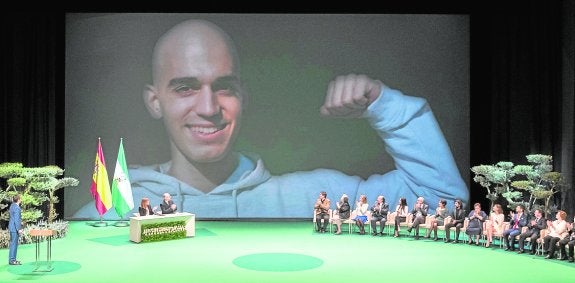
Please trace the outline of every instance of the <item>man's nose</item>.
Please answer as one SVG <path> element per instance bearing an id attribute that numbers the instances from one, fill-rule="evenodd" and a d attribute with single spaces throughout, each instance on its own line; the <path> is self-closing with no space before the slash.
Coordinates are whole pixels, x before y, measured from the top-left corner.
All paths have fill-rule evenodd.
<path id="1" fill-rule="evenodd" d="M 198 115 L 202 116 L 209 117 L 216 115 L 220 112 L 220 106 L 216 94 L 212 91 L 210 86 L 204 86 L 201 90 L 197 95 L 197 99 L 195 105 L 195 111 Z"/>

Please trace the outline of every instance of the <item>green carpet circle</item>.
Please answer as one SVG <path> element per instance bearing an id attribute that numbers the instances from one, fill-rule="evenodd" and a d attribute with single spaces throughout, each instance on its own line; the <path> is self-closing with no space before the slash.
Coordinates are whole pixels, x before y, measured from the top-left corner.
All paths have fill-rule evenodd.
<path id="1" fill-rule="evenodd" d="M 60 261 L 53 261 L 51 265 L 53 269 L 50 271 L 41 271 L 47 269 L 46 262 L 39 262 L 42 264 L 37 267 L 36 262 L 28 262 L 21 265 L 9 265 L 7 271 L 13 274 L 20 275 L 36 275 L 40 276 L 51 275 L 56 275 L 73 272 L 79 270 L 82 266 L 79 264 L 74 262 Z"/>
<path id="2" fill-rule="evenodd" d="M 246 269 L 258 271 L 286 272 L 306 270 L 316 268 L 323 264 L 323 260 L 315 257 L 300 254 L 284 253 L 259 253 L 257 254 L 250 254 L 235 258 L 232 263 L 237 266 Z"/>

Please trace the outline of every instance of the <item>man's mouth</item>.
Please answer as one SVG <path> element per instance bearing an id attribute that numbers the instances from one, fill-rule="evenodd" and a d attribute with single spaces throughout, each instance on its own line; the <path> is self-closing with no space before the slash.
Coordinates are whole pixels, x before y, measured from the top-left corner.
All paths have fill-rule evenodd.
<path id="1" fill-rule="evenodd" d="M 188 126 L 193 133 L 195 133 L 203 135 L 208 135 L 216 133 L 224 129 L 227 125 L 228 124 L 222 124 L 218 126 Z"/>

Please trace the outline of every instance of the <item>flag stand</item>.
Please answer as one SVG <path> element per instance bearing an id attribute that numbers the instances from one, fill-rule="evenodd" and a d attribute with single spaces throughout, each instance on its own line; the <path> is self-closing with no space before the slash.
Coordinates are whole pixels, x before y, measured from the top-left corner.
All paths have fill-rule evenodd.
<path id="1" fill-rule="evenodd" d="M 98 222 L 94 222 L 92 225 L 92 226 L 97 227 L 106 227 L 107 225 L 107 223 L 103 221 L 101 215 L 100 217 L 100 221 Z"/>
<path id="2" fill-rule="evenodd" d="M 123 219 L 123 216 L 122 219 L 121 219 L 113 224 L 115 225 L 113 226 L 120 227 L 125 227 L 129 226 L 129 222 Z"/>

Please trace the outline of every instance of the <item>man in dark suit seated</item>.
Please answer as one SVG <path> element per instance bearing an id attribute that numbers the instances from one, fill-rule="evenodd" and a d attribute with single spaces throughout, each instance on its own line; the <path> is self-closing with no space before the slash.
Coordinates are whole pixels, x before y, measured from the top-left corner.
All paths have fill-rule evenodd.
<path id="1" fill-rule="evenodd" d="M 456 234 L 455 235 L 455 239 L 453 243 L 459 243 L 459 236 L 461 228 L 463 227 L 466 214 L 463 208 L 463 204 L 461 200 L 456 199 L 454 203 L 454 208 L 451 215 L 451 221 L 445 224 L 445 242 L 448 243 L 450 242 L 450 228 L 455 227 Z"/>
<path id="2" fill-rule="evenodd" d="M 411 233 L 412 229 L 415 229 L 415 240 L 419 240 L 419 225 L 424 224 L 427 216 L 428 212 L 429 205 L 425 204 L 424 202 L 424 198 L 422 197 L 418 197 L 416 202 L 411 212 L 413 216 L 413 222 L 412 226 L 407 229 L 408 233 Z"/>
<path id="3" fill-rule="evenodd" d="M 536 254 L 537 245 L 536 240 L 539 238 L 541 230 L 546 228 L 546 219 L 542 216 L 542 212 L 540 209 L 536 209 L 534 212 L 535 219 L 532 219 L 527 226 L 528 230 L 524 233 L 520 234 L 518 242 L 519 254 L 524 253 L 524 242 L 526 238 L 530 237 L 531 249 L 531 254 Z"/>
<path id="4" fill-rule="evenodd" d="M 505 251 L 513 251 L 514 247 L 515 237 L 520 234 L 522 227 L 527 226 L 527 217 L 524 212 L 524 206 L 520 204 L 521 205 L 517 205 L 515 209 L 516 213 L 510 212 L 510 225 L 511 227 L 503 232 L 503 239 L 506 246 Z"/>
<path id="5" fill-rule="evenodd" d="M 163 200 L 160 206 L 163 215 L 164 214 L 172 214 L 176 212 L 177 211 L 177 207 L 176 205 L 171 198 L 171 195 L 168 193 L 164 193 L 163 196 Z"/>

